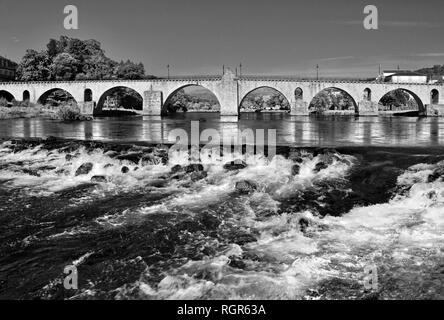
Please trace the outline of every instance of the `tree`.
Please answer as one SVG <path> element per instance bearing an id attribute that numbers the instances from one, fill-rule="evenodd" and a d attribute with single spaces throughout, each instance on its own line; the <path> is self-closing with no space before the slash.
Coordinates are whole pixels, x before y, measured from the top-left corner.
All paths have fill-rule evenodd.
<path id="1" fill-rule="evenodd" d="M 44 51 L 38 52 L 34 50 L 27 50 L 25 55 L 19 65 L 17 70 L 18 80 L 27 81 L 62 80 L 87 79 L 93 80 L 110 79 L 141 79 L 145 78 L 145 71 L 142 63 L 134 63 L 129 60 L 125 62 L 118 63 L 107 57 L 99 42 L 95 40 L 82 40 L 61 36 L 58 40 L 50 39 Z"/>
<path id="2" fill-rule="evenodd" d="M 50 67 L 51 61 L 46 53 L 47 52 L 38 52 L 34 50 L 28 49 L 22 59 L 17 68 L 17 74 L 18 80 L 25 81 L 46 80 L 50 80 Z"/>
<path id="3" fill-rule="evenodd" d="M 121 61 L 116 67 L 115 69 L 115 73 L 118 79 L 128 79 L 132 80 L 143 79 L 145 75 L 145 72 L 143 64 L 139 63 L 139 64 L 134 63 L 129 60 L 125 62 Z"/>
<path id="4" fill-rule="evenodd" d="M 68 53 L 60 53 L 54 58 L 53 62 L 50 67 L 51 79 L 58 80 L 66 80 L 64 81 L 74 80 L 76 77 L 77 71 L 80 64 L 78 60 Z"/>

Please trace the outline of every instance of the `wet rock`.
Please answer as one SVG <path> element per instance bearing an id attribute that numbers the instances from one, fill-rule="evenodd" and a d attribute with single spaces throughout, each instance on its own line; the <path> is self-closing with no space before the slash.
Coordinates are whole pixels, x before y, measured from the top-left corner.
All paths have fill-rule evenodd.
<path id="1" fill-rule="evenodd" d="M 144 155 L 142 158 L 142 164 L 143 166 L 148 165 L 155 165 L 159 163 L 160 161 L 152 154 L 147 154 L 149 155 Z"/>
<path id="2" fill-rule="evenodd" d="M 257 191 L 257 185 L 255 182 L 248 180 L 241 180 L 243 181 L 238 181 L 235 186 L 236 190 L 243 194 L 248 194 L 254 192 L 256 189 Z"/>
<path id="3" fill-rule="evenodd" d="M 139 169 L 139 167 L 136 167 L 132 170 L 134 171 L 138 171 Z"/>
<path id="4" fill-rule="evenodd" d="M 229 257 L 230 261 L 229 266 L 233 268 L 239 269 L 243 269 L 242 270 L 246 268 L 246 265 L 244 261 L 238 257 L 234 256 L 231 256 Z"/>
<path id="5" fill-rule="evenodd" d="M 38 170 L 30 169 L 23 169 L 23 171 L 24 173 L 32 176 L 38 177 L 42 176 L 36 171 Z"/>
<path id="6" fill-rule="evenodd" d="M 127 161 L 135 163 L 133 164 L 138 164 L 141 159 L 142 159 L 143 155 L 143 154 L 139 152 L 140 153 L 130 153 L 122 155 L 117 156 L 116 159 L 120 160 L 121 161 Z"/>
<path id="7" fill-rule="evenodd" d="M 89 174 L 93 168 L 93 163 L 88 162 L 83 164 L 76 170 L 75 175 L 76 176 Z"/>
<path id="8" fill-rule="evenodd" d="M 104 176 L 96 175 L 98 176 L 94 176 L 91 178 L 91 182 L 100 183 L 105 183 L 107 182 L 107 178 Z"/>
<path id="9" fill-rule="evenodd" d="M 325 163 L 323 162 L 319 162 L 315 165 L 314 172 L 319 173 L 317 172 L 321 172 L 320 171 L 328 168 L 328 165 Z"/>
<path id="10" fill-rule="evenodd" d="M 221 221 L 215 216 L 209 213 L 202 213 L 199 217 L 199 222 L 208 230 L 214 230 L 218 228 L 221 223 Z"/>
<path id="11" fill-rule="evenodd" d="M 186 173 L 199 172 L 204 171 L 204 168 L 202 164 L 191 164 L 185 167 L 185 169 Z"/>
<path id="12" fill-rule="evenodd" d="M 105 151 L 105 155 L 111 158 L 114 158 L 120 155 L 119 154 L 117 151 L 111 150 L 106 152 Z"/>
<path id="13" fill-rule="evenodd" d="M 226 170 L 231 171 L 243 169 L 247 167 L 247 165 L 244 161 L 237 159 L 239 160 L 232 161 L 228 163 L 227 163 L 222 167 Z"/>
<path id="14" fill-rule="evenodd" d="M 190 177 L 193 182 L 195 182 L 206 178 L 207 176 L 207 172 L 203 171 L 198 171 L 200 172 L 195 172 L 191 173 Z"/>
<path id="15" fill-rule="evenodd" d="M 252 235 L 248 233 L 240 232 L 239 232 L 230 236 L 230 238 L 231 242 L 237 244 L 241 246 L 248 243 L 255 242 L 258 240 Z"/>
<path id="16" fill-rule="evenodd" d="M 115 166 L 113 164 L 109 164 L 109 163 L 105 165 L 104 168 L 105 169 Z"/>
<path id="17" fill-rule="evenodd" d="M 292 166 L 291 170 L 291 174 L 294 176 L 298 175 L 300 172 L 300 165 L 298 164 L 296 164 Z"/>
<path id="18" fill-rule="evenodd" d="M 290 150 L 288 158 L 290 160 L 297 163 L 301 163 L 303 162 L 303 158 L 301 150 L 297 149 L 293 150 Z"/>
<path id="19" fill-rule="evenodd" d="M 121 172 L 124 174 L 128 173 L 130 171 L 128 167 L 127 166 L 123 166 L 121 169 Z"/>
<path id="20" fill-rule="evenodd" d="M 55 166 L 46 165 L 48 166 L 43 166 L 38 168 L 37 170 L 40 171 L 51 171 L 57 169 Z"/>
<path id="21" fill-rule="evenodd" d="M 305 218 L 301 218 L 299 221 L 299 224 L 301 232 L 305 232 L 309 225 L 309 221 Z"/>
<path id="22" fill-rule="evenodd" d="M 177 173 L 181 171 L 183 171 L 183 169 L 181 165 L 174 165 L 171 169 L 171 173 L 173 174 Z"/>
<path id="23" fill-rule="evenodd" d="M 441 167 L 434 169 L 433 173 L 428 176 L 427 182 L 429 182 L 429 183 L 444 179 L 444 168 Z"/>

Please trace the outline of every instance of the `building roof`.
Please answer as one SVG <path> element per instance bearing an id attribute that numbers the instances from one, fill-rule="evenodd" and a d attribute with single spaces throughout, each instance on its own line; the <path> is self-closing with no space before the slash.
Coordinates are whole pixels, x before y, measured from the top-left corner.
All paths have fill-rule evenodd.
<path id="1" fill-rule="evenodd" d="M 389 78 L 387 77 L 401 76 L 422 76 L 427 77 L 427 75 L 416 72 L 410 71 L 407 71 L 403 72 L 397 72 L 389 76 L 386 77 Z"/>

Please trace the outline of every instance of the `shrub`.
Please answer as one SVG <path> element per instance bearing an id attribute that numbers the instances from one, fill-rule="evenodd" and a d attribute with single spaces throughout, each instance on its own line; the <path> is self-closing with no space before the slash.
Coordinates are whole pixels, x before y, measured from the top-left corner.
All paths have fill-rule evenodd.
<path id="1" fill-rule="evenodd" d="M 7 107 L 9 105 L 7 100 L 3 97 L 0 97 L 0 107 Z"/>
<path id="2" fill-rule="evenodd" d="M 76 121 L 89 120 L 89 118 L 81 114 L 81 110 L 80 107 L 75 104 L 69 104 L 58 107 L 57 114 L 57 118 L 61 120 L 68 121 Z"/>

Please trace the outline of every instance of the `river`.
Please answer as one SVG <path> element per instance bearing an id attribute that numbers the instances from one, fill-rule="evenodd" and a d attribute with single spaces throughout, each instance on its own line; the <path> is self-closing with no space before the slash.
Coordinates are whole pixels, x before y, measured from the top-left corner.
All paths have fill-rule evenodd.
<path id="1" fill-rule="evenodd" d="M 164 119 L 144 117 L 99 118 L 89 122 L 65 123 L 53 120 L 23 119 L 0 121 L 0 292 L 0 298 L 25 299 L 398 299 L 444 299 L 444 118 L 364 117 L 295 117 L 277 114 L 243 114 L 239 122 L 222 119 L 216 114 L 186 114 Z M 277 129 L 278 151 L 274 158 L 259 157 L 240 166 L 228 165 L 219 159 L 211 159 L 202 165 L 178 166 L 179 161 L 168 156 L 167 147 L 158 143 L 175 142 L 168 137 L 171 129 L 182 128 L 189 132 L 191 120 L 199 121 L 200 130 L 211 128 L 233 132 L 246 129 Z M 79 277 L 78 290 L 64 289 L 64 267 L 76 265 Z M 243 157 L 234 153 L 233 159 Z"/>

